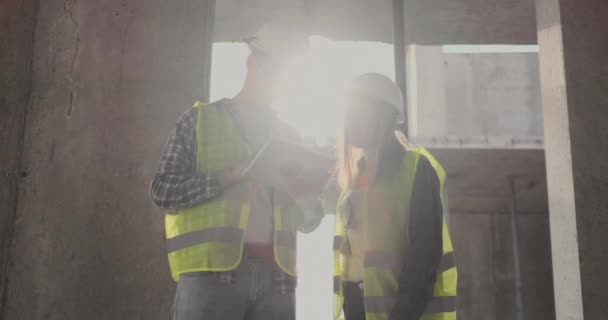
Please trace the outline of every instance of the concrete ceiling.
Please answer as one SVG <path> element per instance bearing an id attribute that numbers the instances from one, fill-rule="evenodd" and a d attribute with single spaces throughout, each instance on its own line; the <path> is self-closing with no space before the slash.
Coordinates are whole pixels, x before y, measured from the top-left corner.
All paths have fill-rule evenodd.
<path id="1" fill-rule="evenodd" d="M 392 42 L 392 1 L 388 0 L 221 0 L 216 2 L 215 41 L 237 41 L 250 34 L 265 21 L 276 16 L 301 16 L 309 23 L 313 33 L 336 39 Z M 405 0 L 406 28 L 411 42 L 421 44 L 536 44 L 535 0 Z"/>

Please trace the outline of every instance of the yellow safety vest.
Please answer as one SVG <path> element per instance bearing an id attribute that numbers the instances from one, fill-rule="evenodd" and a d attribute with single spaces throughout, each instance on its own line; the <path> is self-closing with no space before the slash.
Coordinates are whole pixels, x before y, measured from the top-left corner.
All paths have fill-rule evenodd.
<path id="1" fill-rule="evenodd" d="M 247 227 L 250 210 L 250 185 L 246 183 L 239 183 L 228 188 L 216 199 L 195 207 L 180 210 L 175 214 L 167 213 L 165 219 L 168 257 L 172 275 L 176 282 L 183 273 L 203 271 L 227 271 L 235 269 L 241 263 L 244 240 L 244 232 Z M 198 109 L 198 116 L 196 130 L 196 156 L 197 172 L 215 172 L 235 167 L 240 162 L 250 157 L 251 153 L 230 113 L 224 108 L 222 103 L 203 104 L 197 101 L 195 105 Z M 274 254 L 276 262 L 281 269 L 292 276 L 296 276 L 296 262 L 297 230 L 308 232 L 315 228 L 322 217 L 321 213 L 315 218 L 303 216 L 293 201 L 284 191 L 275 189 L 273 193 L 274 221 Z M 294 138 L 284 128 L 280 128 L 285 138 Z"/>
<path id="2" fill-rule="evenodd" d="M 367 320 L 387 320 L 396 301 L 398 290 L 398 278 L 401 271 L 404 250 L 407 244 L 403 239 L 407 237 L 411 194 L 420 155 L 426 157 L 435 169 L 440 181 L 441 197 L 443 203 L 443 189 L 445 178 L 445 172 L 435 158 L 424 148 L 415 148 L 406 150 L 400 172 L 394 178 L 378 185 L 364 195 L 363 212 L 366 223 L 363 292 Z M 447 225 L 444 217 L 443 222 L 443 253 L 434 288 L 433 298 L 421 319 L 426 320 L 456 320 L 456 297 L 457 271 L 453 255 L 453 249 Z M 334 245 L 334 315 L 337 320 L 343 317 L 343 310 L 342 276 L 349 262 L 350 250 L 346 234 L 350 212 L 348 201 L 348 191 L 340 197 L 336 211 L 336 219 Z M 371 216 L 367 212 L 374 212 Z"/>

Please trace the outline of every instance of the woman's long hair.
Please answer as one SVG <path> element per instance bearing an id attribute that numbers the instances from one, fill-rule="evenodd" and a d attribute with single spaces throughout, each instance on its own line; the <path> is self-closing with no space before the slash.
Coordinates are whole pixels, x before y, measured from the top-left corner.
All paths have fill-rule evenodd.
<path id="1" fill-rule="evenodd" d="M 390 115 L 386 112 L 384 108 L 378 108 L 378 112 L 386 113 L 384 116 L 378 117 L 380 134 L 379 145 L 375 154 L 367 154 L 360 148 L 353 146 L 349 141 L 345 125 L 337 143 L 337 147 L 338 183 L 342 191 L 356 189 L 365 163 L 361 161 L 362 158 L 369 159 L 376 158 L 378 166 L 374 181 L 378 181 L 387 179 L 394 175 L 400 168 L 405 150 L 403 143 L 396 137 L 395 133 L 396 127 L 393 122 L 396 116 L 394 110 L 389 109 Z"/>

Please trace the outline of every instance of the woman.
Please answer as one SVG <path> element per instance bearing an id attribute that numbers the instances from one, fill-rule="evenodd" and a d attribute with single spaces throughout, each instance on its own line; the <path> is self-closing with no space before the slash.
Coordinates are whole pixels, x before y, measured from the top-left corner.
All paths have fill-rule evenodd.
<path id="1" fill-rule="evenodd" d="M 339 158 L 338 181 L 341 191 L 336 210 L 336 235 L 334 240 L 335 262 L 335 274 L 334 283 L 336 318 L 343 314 L 346 320 L 373 319 L 455 319 L 456 269 L 450 258 L 452 249 L 448 231 L 443 222 L 441 191 L 442 186 L 435 167 L 443 174 L 441 167 L 424 148 L 408 148 L 403 136 L 396 133 L 397 126 L 402 119 L 402 94 L 392 80 L 380 74 L 369 73 L 357 77 L 350 88 L 345 112 L 344 131 L 338 145 Z"/>

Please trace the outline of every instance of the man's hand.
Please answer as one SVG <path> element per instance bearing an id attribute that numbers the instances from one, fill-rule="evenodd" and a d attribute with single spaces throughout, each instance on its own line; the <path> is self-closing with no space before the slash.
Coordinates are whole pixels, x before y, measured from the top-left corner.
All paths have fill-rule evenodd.
<path id="1" fill-rule="evenodd" d="M 315 200 L 320 198 L 331 175 L 331 171 L 326 173 L 320 173 L 314 176 L 303 176 L 301 175 L 285 176 L 286 186 L 286 190 L 293 199 L 297 201 L 302 201 Z"/>
<path id="2" fill-rule="evenodd" d="M 238 182 L 242 179 L 245 170 L 249 164 L 249 159 L 242 161 L 232 168 L 224 170 L 220 172 L 218 177 L 219 183 L 223 188 L 228 187 L 233 184 Z"/>

